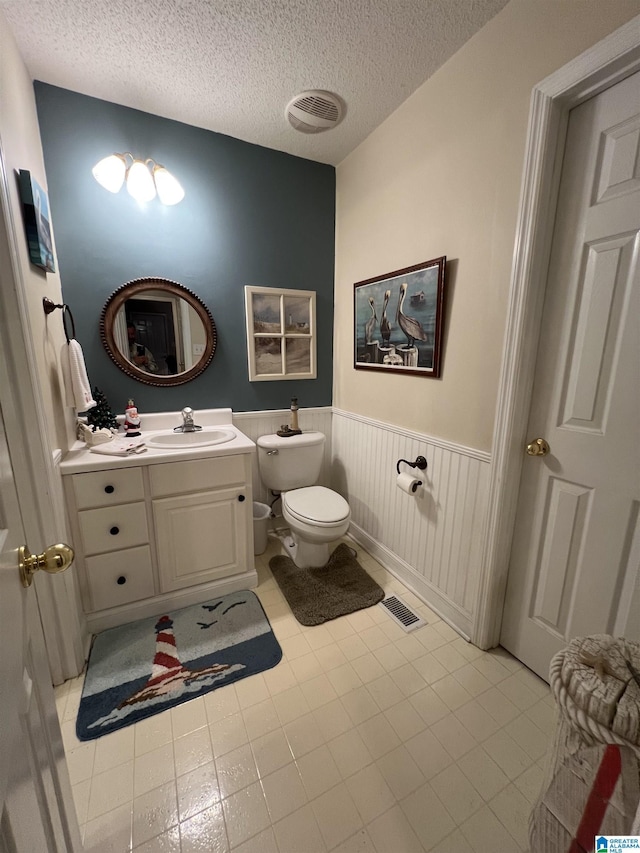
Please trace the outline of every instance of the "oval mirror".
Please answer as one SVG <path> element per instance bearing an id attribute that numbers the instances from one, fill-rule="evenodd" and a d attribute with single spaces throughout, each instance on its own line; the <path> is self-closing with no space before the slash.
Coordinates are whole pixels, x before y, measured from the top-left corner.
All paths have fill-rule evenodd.
<path id="1" fill-rule="evenodd" d="M 124 284 L 111 295 L 104 306 L 100 321 L 101 338 L 109 356 L 121 370 L 134 379 L 153 386 L 171 386 L 185 383 L 202 373 L 214 357 L 217 341 L 216 327 L 210 311 L 198 296 L 177 282 L 159 278 L 140 278 Z"/>

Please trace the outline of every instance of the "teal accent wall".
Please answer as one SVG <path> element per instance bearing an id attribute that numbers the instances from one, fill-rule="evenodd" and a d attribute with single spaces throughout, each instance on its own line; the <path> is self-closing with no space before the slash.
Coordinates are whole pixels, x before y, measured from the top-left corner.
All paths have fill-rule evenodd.
<path id="1" fill-rule="evenodd" d="M 63 295 L 75 318 L 76 336 L 83 348 L 91 384 L 99 386 L 117 413 L 131 396 L 142 412 L 223 407 L 241 411 L 287 408 L 293 395 L 302 407 L 331 405 L 335 219 L 335 168 L 251 144 L 240 140 L 86 96 L 36 81 L 34 84 Z M 125 376 L 109 358 L 101 344 L 98 321 L 104 304 L 113 291 L 129 280 L 150 276 L 178 281 L 197 294 L 210 309 L 217 327 L 218 345 L 213 361 L 203 374 L 187 385 L 156 389 Z M 248 382 L 244 304 L 244 285 L 316 290 L 318 375 L 316 380 Z M 164 164 L 178 179 L 187 193 L 182 203 L 166 208 L 157 199 L 141 206 L 123 189 L 116 195 L 105 190 L 93 179 L 91 168 L 108 153 L 126 152 Z M 283 120 L 283 134 L 292 132 Z"/>

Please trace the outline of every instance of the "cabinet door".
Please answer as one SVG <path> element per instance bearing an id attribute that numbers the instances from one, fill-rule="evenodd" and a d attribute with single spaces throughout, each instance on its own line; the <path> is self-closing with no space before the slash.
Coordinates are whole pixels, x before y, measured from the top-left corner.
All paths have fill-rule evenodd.
<path id="1" fill-rule="evenodd" d="M 154 500 L 153 509 L 156 533 L 158 563 L 161 591 L 168 592 L 247 571 L 247 553 L 246 528 L 250 502 L 245 499 L 245 495 L 236 487 Z"/>

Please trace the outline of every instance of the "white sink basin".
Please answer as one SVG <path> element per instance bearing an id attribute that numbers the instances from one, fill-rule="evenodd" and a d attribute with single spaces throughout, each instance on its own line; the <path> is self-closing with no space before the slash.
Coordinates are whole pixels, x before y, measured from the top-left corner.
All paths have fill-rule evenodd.
<path id="1" fill-rule="evenodd" d="M 231 430 L 212 428 L 194 432 L 171 432 L 154 435 L 144 439 L 145 443 L 151 447 L 166 448 L 171 449 L 201 447 L 225 443 L 235 438 L 235 433 Z"/>

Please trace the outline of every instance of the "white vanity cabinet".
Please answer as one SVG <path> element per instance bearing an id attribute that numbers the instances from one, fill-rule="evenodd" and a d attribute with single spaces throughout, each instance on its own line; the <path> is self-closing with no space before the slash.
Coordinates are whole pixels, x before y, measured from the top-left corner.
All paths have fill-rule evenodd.
<path id="1" fill-rule="evenodd" d="M 118 468 L 113 460 L 107 470 L 85 471 L 77 463 L 68 474 L 62 471 L 80 589 L 89 629 L 97 631 L 139 618 L 156 615 L 163 609 L 181 607 L 257 584 L 253 553 L 251 452 L 173 461 L 150 457 L 148 464 L 135 464 L 133 459 L 122 460 Z M 89 465 L 96 467 L 95 455 L 90 454 Z"/>
<path id="2" fill-rule="evenodd" d="M 247 498 L 247 479 L 242 455 L 178 462 L 155 466 L 150 469 L 150 484 L 158 557 L 159 583 L 163 593 L 234 575 L 244 571 L 248 555 L 247 524 L 252 518 L 251 503 Z"/>

